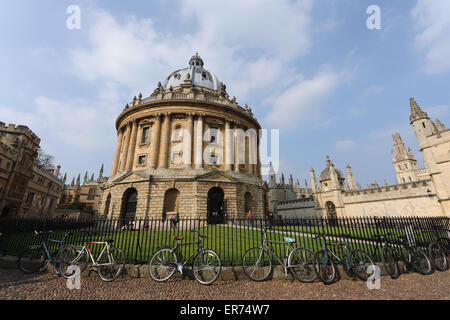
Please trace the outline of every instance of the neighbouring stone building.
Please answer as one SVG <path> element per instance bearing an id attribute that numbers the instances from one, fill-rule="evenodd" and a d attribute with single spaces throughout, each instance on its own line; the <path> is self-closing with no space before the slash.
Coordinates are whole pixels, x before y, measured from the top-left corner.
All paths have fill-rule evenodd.
<path id="1" fill-rule="evenodd" d="M 55 174 L 53 170 L 45 171 L 35 166 L 35 162 L 40 143 L 40 139 L 26 126 L 10 124 L 7 127 L 4 122 L 0 122 L 0 217 L 28 218 L 45 217 L 53 217 L 55 207 L 64 183 L 58 176 L 59 175 L 60 165 L 56 170 Z"/>
<path id="2" fill-rule="evenodd" d="M 321 173 L 318 181 L 314 168 L 310 173 L 311 189 L 305 183 L 305 188 L 294 187 L 291 178 L 289 184 L 284 184 L 284 175 L 277 185 L 275 173 L 271 172 L 268 185 L 268 194 L 270 207 L 280 216 L 291 217 L 342 217 L 365 216 L 450 216 L 450 131 L 437 119 L 433 122 L 411 97 L 410 102 L 411 115 L 410 121 L 415 133 L 424 161 L 424 168 L 418 168 L 416 160 L 411 150 L 406 148 L 399 134 L 393 134 L 394 146 L 392 153 L 396 177 L 393 184 L 388 184 L 385 180 L 382 186 L 375 183 L 363 189 L 356 181 L 350 165 L 346 167 L 347 179 L 339 169 L 336 168 L 327 155 L 326 167 Z"/>
<path id="3" fill-rule="evenodd" d="M 265 186 L 261 178 L 261 166 L 259 156 L 259 135 L 260 125 L 247 105 L 241 107 L 234 97 L 230 99 L 225 86 L 213 73 L 204 68 L 204 61 L 196 54 L 190 59 L 188 67 L 171 73 L 163 83 L 158 83 L 157 87 L 149 97 L 143 98 L 141 94 L 128 104 L 116 120 L 117 140 L 110 177 L 103 187 L 99 212 L 105 216 L 128 220 L 138 217 L 147 218 L 196 217 L 208 218 L 209 223 L 219 223 L 228 215 L 242 216 L 251 209 L 255 216 L 262 216 L 267 205 Z"/>
<path id="4" fill-rule="evenodd" d="M 79 174 L 76 181 L 74 177 L 70 184 L 65 184 L 60 196 L 56 213 L 57 217 L 66 218 L 77 218 L 84 214 L 89 214 L 98 216 L 100 214 L 99 207 L 101 196 L 103 191 L 102 188 L 108 180 L 108 177 L 103 177 L 104 165 L 102 165 L 97 179 L 96 180 L 93 172 L 90 178 L 88 178 L 88 172 L 86 171 L 82 184 L 81 181 L 81 174 Z M 66 181 L 66 176 L 63 180 Z"/>

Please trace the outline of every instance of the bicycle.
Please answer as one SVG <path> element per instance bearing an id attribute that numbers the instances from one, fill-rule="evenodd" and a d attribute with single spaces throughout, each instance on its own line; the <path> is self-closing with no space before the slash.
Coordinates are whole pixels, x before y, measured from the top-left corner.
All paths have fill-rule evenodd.
<path id="1" fill-rule="evenodd" d="M 445 271 L 449 269 L 449 264 L 448 255 L 450 252 L 450 240 L 446 237 L 441 236 L 439 233 L 450 232 L 450 230 L 441 228 L 434 228 L 434 233 L 435 241 L 431 243 L 428 247 L 428 254 L 432 264 L 434 268 L 440 271 Z"/>
<path id="2" fill-rule="evenodd" d="M 106 282 L 111 282 L 120 276 L 125 267 L 126 260 L 124 252 L 118 248 L 110 247 L 114 243 L 114 239 L 103 239 L 103 241 L 87 241 L 84 246 L 73 246 L 67 251 L 69 254 L 63 257 L 60 267 L 60 271 L 63 277 L 67 278 L 71 278 L 74 273 L 68 273 L 70 269 L 69 266 L 74 265 L 80 267 L 80 274 L 85 271 L 90 261 L 92 264 L 90 270 L 96 269 L 101 279 Z M 99 245 L 103 246 L 101 251 L 96 259 L 95 259 L 90 247 L 90 244 Z"/>
<path id="3" fill-rule="evenodd" d="M 267 236 L 267 227 L 264 227 L 263 232 L 263 239 L 261 247 L 257 248 L 252 248 L 246 251 L 243 257 L 242 262 L 244 272 L 252 281 L 265 281 L 273 271 L 272 259 L 270 258 L 273 257 L 284 267 L 285 275 L 287 276 L 288 270 L 294 277 L 300 281 L 307 283 L 315 281 L 317 277 L 313 269 L 314 269 L 313 258 L 314 254 L 311 250 L 301 247 L 295 248 L 291 247 L 296 243 L 296 239 L 285 237 L 283 242 L 277 241 L 269 240 Z M 286 253 L 283 259 L 279 259 L 275 253 L 271 244 L 281 244 L 286 245 Z"/>
<path id="4" fill-rule="evenodd" d="M 409 242 L 407 236 L 399 236 L 401 247 L 402 245 L 403 251 L 402 258 L 408 270 L 412 270 L 424 275 L 428 275 L 433 273 L 434 269 L 431 261 L 424 251 L 415 245 Z"/>
<path id="5" fill-rule="evenodd" d="M 161 282 L 167 281 L 177 271 L 183 275 L 186 264 L 193 258 L 193 263 L 192 268 L 195 279 L 203 285 L 210 285 L 215 282 L 221 273 L 221 261 L 216 252 L 210 249 L 204 248 L 202 239 L 206 239 L 208 237 L 200 234 L 200 230 L 198 228 L 190 231 L 198 234 L 198 238 L 197 242 L 189 243 L 182 243 L 184 236 L 173 236 L 173 240 L 177 242 L 176 246 L 172 248 L 161 248 L 153 254 L 149 262 L 149 272 L 151 277 L 154 281 Z M 180 250 L 181 246 L 193 246 L 198 246 L 193 254 L 191 254 L 184 262 Z"/>
<path id="6" fill-rule="evenodd" d="M 315 270 L 320 280 L 326 284 L 330 284 L 335 282 L 337 273 L 336 267 L 333 260 L 333 256 L 339 263 L 342 263 L 344 270 L 350 277 L 354 277 L 356 275 L 360 280 L 365 281 L 373 274 L 369 272 L 369 267 L 375 265 L 370 256 L 361 250 L 352 250 L 345 241 L 341 243 L 327 243 L 326 236 L 333 236 L 335 235 L 318 235 L 314 239 L 323 239 L 322 249 L 314 253 L 314 260 Z M 337 255 L 327 247 L 330 246 L 338 247 Z M 342 247 L 344 247 L 344 258 L 342 259 L 338 256 Z M 336 235 L 335 236 L 346 237 L 351 237 L 351 235 L 343 234 L 345 235 Z"/>
<path id="7" fill-rule="evenodd" d="M 58 276 L 61 275 L 60 270 L 60 264 L 64 250 L 67 250 L 64 244 L 66 238 L 72 235 L 72 233 L 65 233 L 63 239 L 64 240 L 49 239 L 49 235 L 55 233 L 52 231 L 38 231 L 34 231 L 35 236 L 42 236 L 42 240 L 40 244 L 36 245 L 32 245 L 26 248 L 19 254 L 18 263 L 18 267 L 22 272 L 27 274 L 45 270 L 50 262 L 53 267 L 54 271 Z M 48 242 L 57 243 L 58 245 L 58 249 L 50 253 L 49 250 L 49 246 Z"/>
<path id="8" fill-rule="evenodd" d="M 400 270 L 397 262 L 393 254 L 393 249 L 386 237 L 393 235 L 389 233 L 384 235 L 380 234 L 377 234 L 373 237 L 377 240 L 377 247 L 379 243 L 381 246 L 381 257 L 384 268 L 389 275 L 393 279 L 397 279 L 400 275 Z"/>

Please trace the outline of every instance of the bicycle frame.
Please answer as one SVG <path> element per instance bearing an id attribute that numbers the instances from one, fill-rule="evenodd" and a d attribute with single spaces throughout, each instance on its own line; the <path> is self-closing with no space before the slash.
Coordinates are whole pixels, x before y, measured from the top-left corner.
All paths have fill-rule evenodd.
<path id="1" fill-rule="evenodd" d="M 184 246 L 190 246 L 197 245 L 197 248 L 193 254 L 192 254 L 183 262 L 180 261 L 181 264 L 184 265 L 192 258 L 194 257 L 200 252 L 204 249 L 202 241 L 200 237 L 199 238 L 197 242 L 185 243 L 181 243 L 182 240 L 177 240 L 177 244 L 176 247 L 171 249 L 173 253 L 175 253 L 178 257 L 178 253 L 177 255 L 179 249 Z"/>
<path id="2" fill-rule="evenodd" d="M 273 257 L 284 267 L 285 271 L 285 275 L 287 275 L 287 271 L 290 266 L 287 265 L 287 261 L 289 254 L 293 249 L 293 246 L 291 250 L 291 248 L 292 244 L 290 242 L 286 242 L 269 240 L 267 237 L 267 230 L 265 230 L 263 234 L 263 243 L 261 247 L 261 251 L 260 256 L 257 260 L 261 259 L 263 250 L 266 249 L 271 257 Z M 282 262 L 274 252 L 271 247 L 270 244 L 279 244 L 286 245 L 286 254 L 283 260 Z"/>
<path id="3" fill-rule="evenodd" d="M 348 246 L 346 242 L 340 243 L 327 243 L 325 239 L 324 238 L 322 248 L 325 252 L 326 260 L 327 265 L 330 258 L 329 256 L 330 254 L 341 263 L 344 265 L 344 260 L 340 258 L 330 249 L 326 246 L 336 246 L 341 247 L 343 246 L 345 250 L 344 255 L 345 253 L 345 264 L 348 269 L 350 268 L 349 258 L 351 250 Z"/>
<path id="4" fill-rule="evenodd" d="M 107 242 L 98 242 L 95 241 L 91 242 L 87 242 L 85 246 L 83 247 L 86 248 L 88 251 L 89 255 L 94 267 L 103 265 L 107 265 L 115 262 L 111 261 L 111 257 L 112 256 L 108 255 L 109 263 L 98 263 L 98 262 L 105 252 L 105 249 L 109 254 L 110 248 L 109 243 Z M 89 247 L 89 244 L 99 244 L 104 245 L 104 246 L 102 250 L 98 256 L 97 259 L 94 259 L 94 257 Z"/>

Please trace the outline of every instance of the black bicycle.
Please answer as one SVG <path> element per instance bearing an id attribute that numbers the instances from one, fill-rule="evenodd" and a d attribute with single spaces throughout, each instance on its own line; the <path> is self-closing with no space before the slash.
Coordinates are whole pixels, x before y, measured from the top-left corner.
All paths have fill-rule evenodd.
<path id="1" fill-rule="evenodd" d="M 208 237 L 204 235 L 201 235 L 199 229 L 190 230 L 198 234 L 198 238 L 197 242 L 189 243 L 181 243 L 185 237 L 179 236 L 174 236 L 173 238 L 177 243 L 175 247 L 171 248 L 160 248 L 151 258 L 149 264 L 149 272 L 152 279 L 158 282 L 166 281 L 177 271 L 182 274 L 186 264 L 193 258 L 193 264 L 192 269 L 195 279 L 202 284 L 209 285 L 216 281 L 221 272 L 221 261 L 216 252 L 210 249 L 204 249 L 202 240 Z M 184 262 L 180 250 L 181 246 L 190 246 L 195 244 L 197 247 L 196 251 L 185 260 Z"/>
<path id="2" fill-rule="evenodd" d="M 402 257 L 407 269 L 412 270 L 421 274 L 426 275 L 433 274 L 434 270 L 431 260 L 423 250 L 414 244 L 410 241 L 407 236 L 399 236 L 400 242 L 403 249 L 403 253 Z"/>
<path id="3" fill-rule="evenodd" d="M 377 240 L 377 245 L 379 244 L 381 247 L 381 257 L 384 268 L 389 275 L 393 279 L 397 279 L 400 275 L 400 270 L 397 262 L 394 255 L 393 248 L 390 243 L 387 237 L 394 236 L 390 233 L 384 235 L 380 234 L 375 235 L 373 238 Z"/>
<path id="4" fill-rule="evenodd" d="M 351 237 L 351 235 L 345 234 L 341 235 L 319 235 L 314 238 L 317 239 L 322 239 L 322 249 L 314 253 L 314 260 L 315 270 L 320 280 L 326 284 L 333 284 L 337 278 L 337 270 L 333 258 L 343 265 L 344 271 L 351 277 L 355 276 L 364 281 L 367 281 L 369 277 L 373 274 L 375 265 L 370 256 L 361 250 L 352 250 L 345 241 L 340 243 L 336 242 L 331 243 L 327 243 L 326 236 L 335 237 Z M 344 248 L 343 258 L 338 257 L 342 248 Z M 329 248 L 330 246 L 336 248 L 336 254 Z M 370 266 L 372 266 L 372 272 L 370 272 Z"/>
<path id="5" fill-rule="evenodd" d="M 445 271 L 449 269 L 449 264 L 448 255 L 450 252 L 450 241 L 447 235 L 450 230 L 441 228 L 435 228 L 434 233 L 435 241 L 431 243 L 428 247 L 428 255 L 434 268 L 440 271 Z"/>

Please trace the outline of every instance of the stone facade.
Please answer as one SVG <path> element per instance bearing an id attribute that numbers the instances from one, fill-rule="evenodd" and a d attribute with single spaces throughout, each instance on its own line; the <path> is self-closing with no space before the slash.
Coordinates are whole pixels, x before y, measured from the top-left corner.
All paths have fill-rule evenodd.
<path id="1" fill-rule="evenodd" d="M 56 169 L 56 174 L 53 169 L 49 171 L 41 170 L 35 166 L 35 162 L 40 143 L 40 139 L 26 126 L 10 124 L 7 127 L 4 122 L 0 122 L 0 217 L 20 218 L 53 217 L 56 203 L 63 186 L 63 181 L 58 177 L 60 166 Z"/>
<path id="2" fill-rule="evenodd" d="M 203 60 L 196 54 L 189 62 L 189 67 L 172 73 L 163 84 L 159 83 L 153 93 L 147 98 L 135 97 L 118 117 L 116 122 L 117 140 L 110 177 L 103 187 L 99 210 L 103 216 L 127 219 L 141 218 L 199 217 L 208 218 L 211 223 L 220 222 L 226 215 L 243 216 L 250 208 L 255 216 L 263 216 L 265 209 L 265 185 L 261 179 L 261 166 L 259 156 L 259 131 L 261 127 L 248 106 L 240 107 L 234 98 L 230 99 L 224 84 L 218 81 L 214 74 L 203 68 Z"/>
<path id="3" fill-rule="evenodd" d="M 311 194 L 289 199 L 292 195 L 292 185 L 274 184 L 275 178 L 274 171 L 269 178 L 269 201 L 278 215 L 290 217 L 320 217 L 393 216 L 405 217 L 416 216 L 450 216 L 450 132 L 437 118 L 435 123 L 420 108 L 412 97 L 410 103 L 411 114 L 410 122 L 415 132 L 424 160 L 425 168 L 418 168 L 417 163 L 411 149 L 407 149 L 399 134 L 393 134 L 394 146 L 392 154 L 396 177 L 393 184 L 389 184 L 385 181 L 383 186 L 374 183 L 364 189 L 356 182 L 350 166 L 347 166 L 347 180 L 340 170 L 336 169 L 327 155 L 326 168 L 321 173 L 318 182 L 314 169 L 311 169 Z"/>
<path id="4" fill-rule="evenodd" d="M 56 214 L 59 217 L 65 218 L 74 216 L 73 211 L 77 210 L 82 213 L 90 213 L 93 215 L 99 215 L 99 207 L 101 196 L 103 191 L 102 188 L 107 181 L 109 177 L 103 177 L 104 166 L 102 165 L 97 179 L 95 179 L 93 173 L 89 179 L 88 176 L 88 172 L 85 173 L 83 181 L 82 183 L 80 179 L 81 175 L 79 173 L 77 180 L 73 179 L 71 184 L 65 184 L 58 200 L 58 204 Z M 63 180 L 66 181 L 66 176 Z"/>

